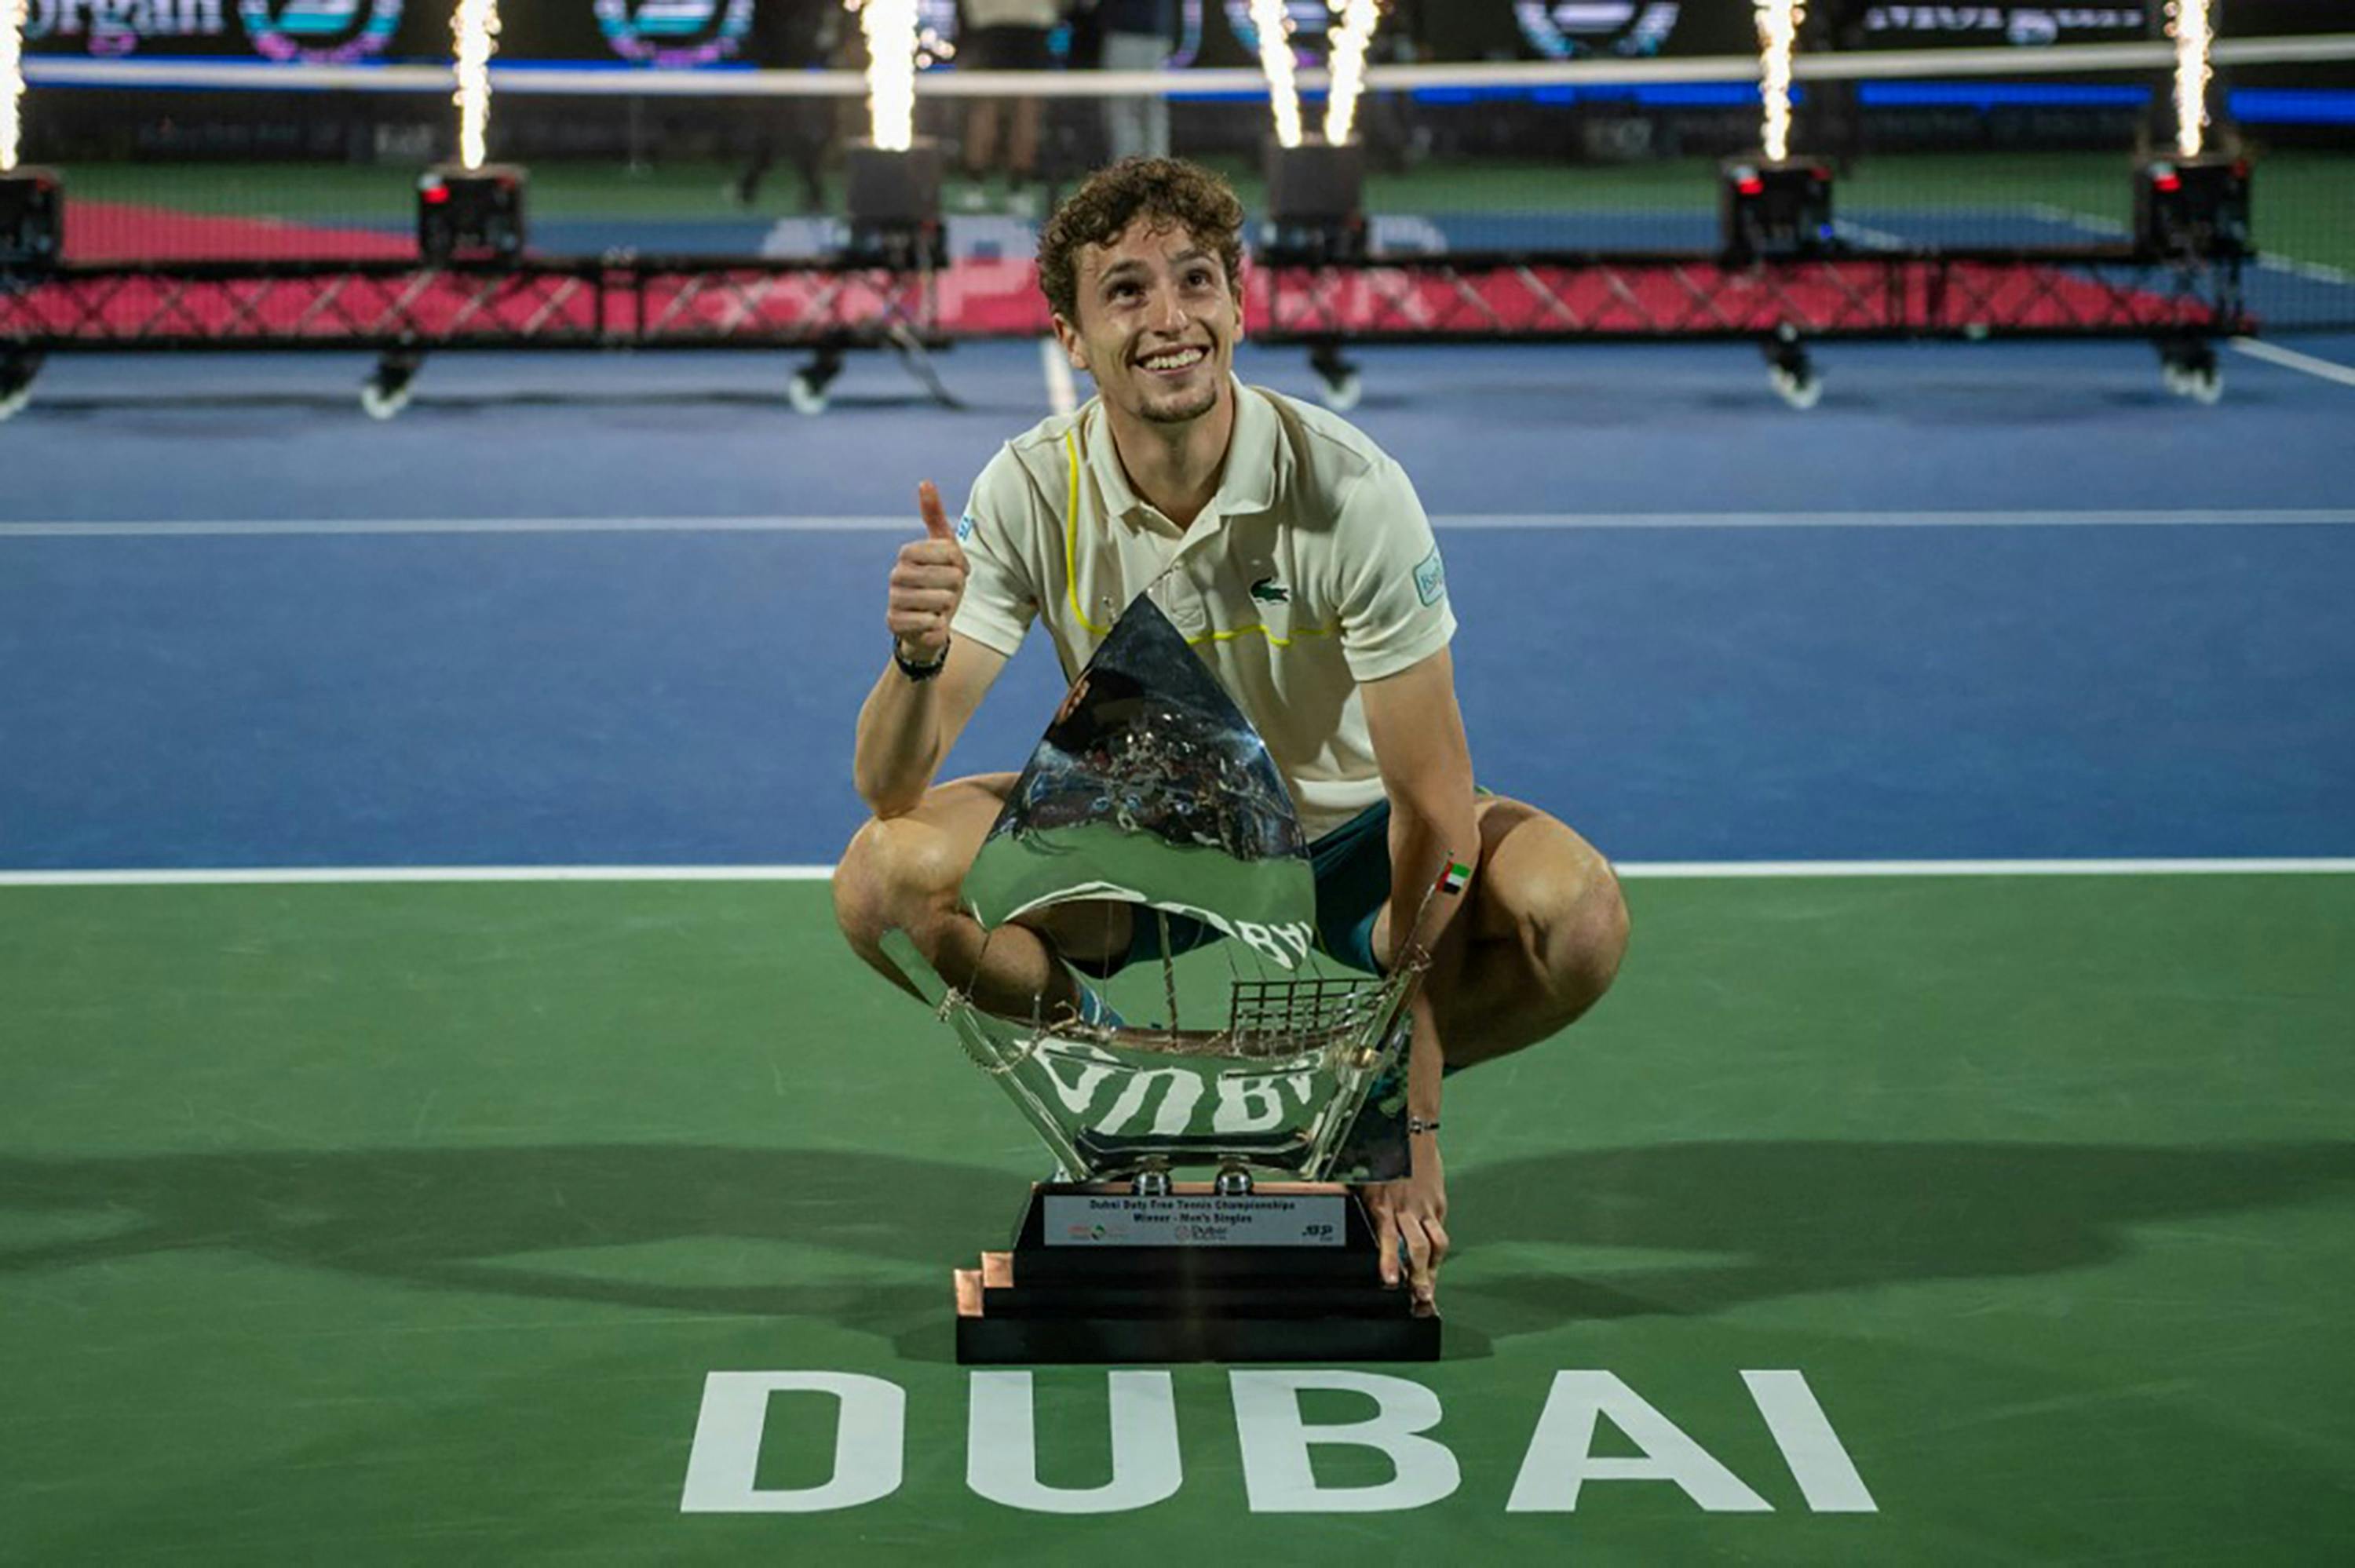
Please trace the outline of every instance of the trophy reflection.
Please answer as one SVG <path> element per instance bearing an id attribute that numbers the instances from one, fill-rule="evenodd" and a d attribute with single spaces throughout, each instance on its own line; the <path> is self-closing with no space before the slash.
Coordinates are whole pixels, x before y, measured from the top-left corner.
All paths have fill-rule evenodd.
<path id="1" fill-rule="evenodd" d="M 1380 1286 L 1379 1249 L 1356 1184 L 1407 1174 L 1404 1065 L 1410 1007 L 1428 961 L 1411 938 L 1389 978 L 1331 977 L 1315 950 L 1315 886 L 1304 833 L 1265 744 L 1157 607 L 1139 596 L 1083 670 L 1009 795 L 964 881 L 964 900 L 986 931 L 1062 905 L 1120 906 L 1159 927 L 1165 1017 L 1139 1025 L 1034 1008 L 1026 1019 L 985 1012 L 894 930 L 884 948 L 950 1026 L 972 1060 L 1000 1085 L 1060 1167 L 1056 1180 L 1035 1184 L 1012 1246 L 954 1274 L 959 1361 L 1020 1362 L 1434 1359 L 1439 1319 L 1413 1315 L 1409 1292 Z M 1171 952 L 1172 922 L 1194 922 L 1224 938 L 1230 970 L 1224 1009 L 1185 1014 Z"/>

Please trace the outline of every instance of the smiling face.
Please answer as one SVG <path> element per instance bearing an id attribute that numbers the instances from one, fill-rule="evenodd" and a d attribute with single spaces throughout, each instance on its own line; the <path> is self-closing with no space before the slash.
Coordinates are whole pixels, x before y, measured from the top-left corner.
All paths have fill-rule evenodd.
<path id="1" fill-rule="evenodd" d="M 1239 305 L 1220 257 L 1177 221 L 1142 215 L 1106 244 L 1084 246 L 1076 259 L 1075 322 L 1058 313 L 1054 328 L 1073 366 L 1090 373 L 1108 408 L 1116 414 L 1163 426 L 1186 424 L 1215 410 L 1229 388 L 1233 346 L 1243 332 Z"/>

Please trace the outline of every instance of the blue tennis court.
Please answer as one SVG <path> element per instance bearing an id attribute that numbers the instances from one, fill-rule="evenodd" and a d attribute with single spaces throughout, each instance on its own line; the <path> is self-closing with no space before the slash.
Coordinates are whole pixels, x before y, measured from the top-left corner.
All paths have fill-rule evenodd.
<path id="1" fill-rule="evenodd" d="M 2352 388 L 2249 355 L 2229 355 L 2226 401 L 2205 409 L 2164 396 L 2149 350 L 2134 345 L 1832 348 L 1826 405 L 1805 416 L 1778 406 L 1740 348 L 1375 351 L 1359 418 L 1413 474 L 1464 588 L 1464 690 L 1483 774 L 1562 808 L 1631 861 L 2350 853 L 2345 714 L 2350 494 L 2342 457 Z M 410 414 L 381 427 L 357 415 L 357 357 L 60 361 L 6 440 L 22 452 L 4 538 L 9 768 L 0 862 L 17 867 L 519 863 L 826 863 L 855 824 L 847 719 L 877 657 L 873 581 L 921 476 L 956 494 L 997 443 L 1047 411 L 1033 344 L 968 344 L 938 362 L 964 410 L 935 408 L 886 355 L 855 360 L 821 420 L 784 413 L 776 357 L 445 357 L 429 366 Z M 1056 677 L 1039 659 L 966 743 L 975 763 L 1024 751 Z M 1305 396 L 1315 385 L 1297 355 L 1263 352 L 1242 373 Z M 2300 352 L 2355 364 L 2346 343 L 2318 339 Z"/>

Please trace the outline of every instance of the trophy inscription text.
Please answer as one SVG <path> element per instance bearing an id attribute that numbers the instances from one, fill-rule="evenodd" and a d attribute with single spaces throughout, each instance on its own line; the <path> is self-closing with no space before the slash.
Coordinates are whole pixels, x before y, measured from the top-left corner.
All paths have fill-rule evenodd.
<path id="1" fill-rule="evenodd" d="M 1040 1195 L 1045 1207 L 1043 1239 L 1049 1246 L 1341 1246 L 1346 1234 L 1344 1199 L 1340 1193 L 1239 1198 L 1178 1193 L 1154 1198 L 1121 1193 L 1079 1195 L 1050 1192 Z"/>

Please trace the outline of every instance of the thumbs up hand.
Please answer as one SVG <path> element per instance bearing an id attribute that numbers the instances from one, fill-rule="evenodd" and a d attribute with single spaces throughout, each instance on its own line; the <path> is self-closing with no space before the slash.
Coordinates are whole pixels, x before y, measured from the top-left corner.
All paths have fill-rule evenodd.
<path id="1" fill-rule="evenodd" d="M 962 597 L 969 572 L 968 562 L 944 514 L 936 487 L 928 480 L 919 484 L 918 498 L 926 536 L 900 546 L 890 578 L 886 621 L 903 656 L 913 663 L 931 663 L 944 656 L 950 639 L 950 624 Z"/>

